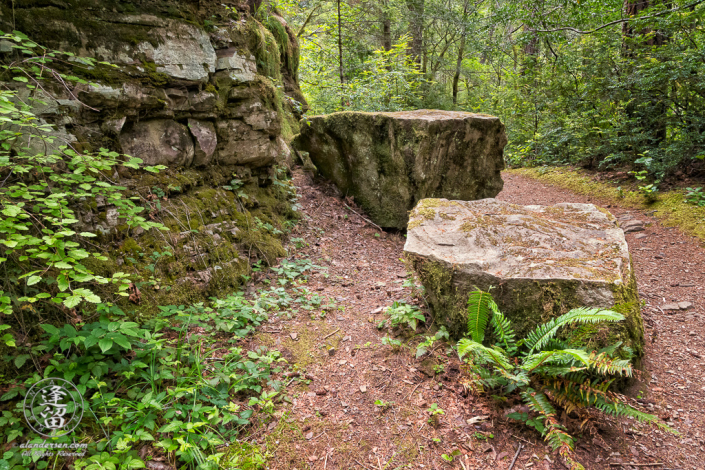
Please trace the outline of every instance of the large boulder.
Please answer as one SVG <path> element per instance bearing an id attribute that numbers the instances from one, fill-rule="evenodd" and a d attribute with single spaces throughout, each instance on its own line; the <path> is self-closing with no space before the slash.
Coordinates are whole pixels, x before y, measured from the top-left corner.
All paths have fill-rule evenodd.
<path id="1" fill-rule="evenodd" d="M 643 354 L 643 327 L 635 278 L 624 234 L 610 213 L 591 204 L 564 203 L 551 206 L 521 206 L 493 199 L 473 201 L 449 201 L 445 199 L 426 199 L 419 202 L 411 214 L 404 252 L 426 289 L 428 299 L 437 322 L 446 326 L 453 336 L 459 337 L 466 333 L 467 324 L 466 303 L 470 292 L 476 287 L 491 291 L 499 307 L 512 321 L 520 337 L 547 320 L 580 306 L 611 308 L 625 315 L 625 321 L 607 326 L 589 327 L 583 331 L 585 339 L 596 346 L 621 340 L 639 356 Z"/>
<path id="2" fill-rule="evenodd" d="M 498 118 L 487 115 L 433 110 L 418 110 L 407 112 L 382 113 L 344 112 L 307 118 L 309 125 L 302 125 L 301 134 L 294 140 L 294 146 L 303 151 L 308 151 L 312 161 L 323 176 L 333 181 L 345 195 L 351 196 L 369 215 L 371 219 L 382 227 L 405 229 L 408 219 L 408 213 L 420 199 L 434 197 L 442 197 L 460 200 L 472 200 L 496 196 L 504 186 L 499 172 L 504 168 L 503 149 L 507 142 L 504 126 Z"/>

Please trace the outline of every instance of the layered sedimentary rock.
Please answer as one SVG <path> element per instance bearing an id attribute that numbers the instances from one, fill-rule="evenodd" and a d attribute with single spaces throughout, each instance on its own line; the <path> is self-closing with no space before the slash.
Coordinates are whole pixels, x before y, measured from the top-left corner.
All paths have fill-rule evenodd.
<path id="1" fill-rule="evenodd" d="M 64 0 L 43 2 L 0 2 L 0 31 L 20 31 L 41 46 L 75 54 L 47 65 L 83 81 L 66 81 L 68 87 L 51 80 L 43 80 L 43 90 L 29 90 L 21 82 L 9 80 L 2 85 L 17 92 L 17 99 L 26 102 L 30 94 L 44 103 L 33 101 L 33 111 L 56 138 L 50 144 L 36 138 L 27 140 L 36 152 L 58 153 L 62 145 L 87 154 L 103 148 L 141 158 L 146 165 L 163 165 L 167 168 L 156 174 L 118 166 L 110 180 L 126 188 L 125 196 L 138 197 L 145 209 L 139 216 L 164 224 L 170 231 L 129 230 L 117 208 L 103 199 L 75 201 L 82 230 L 96 233 L 107 260 L 89 268 L 108 277 L 119 271 L 129 272 L 144 293 L 141 308 L 192 303 L 235 290 L 257 256 L 271 262 L 285 254 L 278 231 L 257 228 L 265 225 L 281 230 L 288 219 L 296 218 L 285 184 L 272 184 L 280 173 L 275 166 L 290 155 L 287 143 L 298 130 L 298 120 L 306 105 L 297 83 L 298 48 L 296 37 L 275 11 L 263 6 L 257 18 L 252 16 L 247 2 L 148 0 L 125 2 L 89 0 Z M 0 40 L 0 62 L 7 65 L 20 58 L 10 42 Z"/>
<path id="2" fill-rule="evenodd" d="M 55 85 L 44 97 L 47 105 L 35 111 L 57 129 L 57 135 L 69 135 L 62 141 L 95 148 L 109 145 L 153 164 L 163 164 L 172 167 L 207 166 L 212 162 L 253 168 L 271 166 L 280 154 L 282 137 L 290 138 L 298 124 L 290 100 L 303 102 L 296 79 L 298 54 L 295 36 L 273 11 L 264 24 L 251 17 L 225 8 L 218 2 L 170 2 L 166 0 L 124 5 L 76 0 L 33 4 L 26 8 L 19 2 L 4 18 L 13 18 L 17 25 L 2 30 L 18 29 L 45 46 L 76 54 L 69 72 L 91 82 L 67 89 Z M 117 67 L 83 63 L 81 57 L 109 62 Z M 12 48 L 6 48 L 1 50 L 11 56 Z M 211 142 L 203 147 L 204 138 Z"/>
<path id="3" fill-rule="evenodd" d="M 455 337 L 463 336 L 467 327 L 466 304 L 469 294 L 475 287 L 491 291 L 499 307 L 512 321 L 520 338 L 538 325 L 573 308 L 584 306 L 610 308 L 624 314 L 625 321 L 590 331 L 587 338 L 594 346 L 622 340 L 640 356 L 643 351 L 643 327 L 635 279 L 624 234 L 610 213 L 591 204 L 564 203 L 551 206 L 521 206 L 493 199 L 473 201 L 451 201 L 444 199 L 424 199 L 411 212 L 405 252 L 426 289 L 427 295 L 437 321 L 445 325 Z"/>
<path id="4" fill-rule="evenodd" d="M 367 212 L 373 221 L 383 227 L 404 228 L 408 221 L 408 213 L 419 200 L 430 197 L 469 200 L 493 197 L 499 193 L 504 185 L 499 172 L 504 168 L 503 149 L 507 142 L 504 126 L 498 118 L 488 115 L 432 110 L 419 110 L 406 112 L 383 113 L 343 112 L 309 118 L 292 144 L 298 149 L 309 152 L 310 158 L 322 176 L 332 180 L 346 196 L 351 196 Z"/>

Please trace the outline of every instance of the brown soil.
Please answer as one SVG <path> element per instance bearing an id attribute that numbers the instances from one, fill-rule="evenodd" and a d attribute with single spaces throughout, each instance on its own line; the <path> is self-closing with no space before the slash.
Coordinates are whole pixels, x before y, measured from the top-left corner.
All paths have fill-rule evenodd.
<path id="1" fill-rule="evenodd" d="M 336 300 L 338 308 L 322 318 L 301 313 L 291 319 L 273 317 L 258 336 L 258 341 L 281 349 L 291 363 L 298 363 L 312 379 L 309 383 L 292 380 L 287 392 L 294 403 L 281 405 L 275 420 L 250 436 L 250 442 L 266 443 L 271 453 L 268 469 L 348 469 L 389 470 L 399 468 L 509 469 L 519 445 L 523 445 L 513 469 L 564 469 L 536 432 L 504 417 L 506 410 L 518 404 L 469 394 L 461 384 L 463 372 L 456 355 L 446 352 L 446 344 L 416 361 L 414 348 L 433 327 L 430 319 L 418 328 L 417 335 L 397 336 L 407 347 L 396 350 L 380 343 L 384 336 L 395 332 L 379 331 L 375 325 L 387 316 L 377 310 L 397 300 L 423 304 L 410 287 L 401 286 L 407 276 L 402 258 L 404 235 L 384 233 L 365 221 L 351 202 L 341 199 L 335 188 L 321 181 L 314 184 L 298 171 L 296 177 L 304 219 L 291 237 L 301 237 L 309 244 L 294 255 L 328 268 L 327 277 L 323 273 L 310 277 L 308 289 Z M 658 225 L 655 219 L 637 211 L 606 206 L 617 218 L 628 214 L 647 223 L 646 231 L 627 235 L 642 297 L 647 340 L 644 379 L 631 390 L 634 405 L 661 417 L 682 433 L 679 437 L 632 422 L 595 415 L 582 428 L 579 419 L 563 416 L 569 430 L 580 437 L 576 453 L 587 469 L 627 468 L 690 469 L 705 468 L 705 422 L 700 407 L 705 404 L 703 324 L 705 273 L 705 252 L 694 239 Z M 505 189 L 497 198 L 520 204 L 552 204 L 560 202 L 590 202 L 600 204 L 599 199 L 580 196 L 518 176 L 505 174 Z M 661 306 L 676 301 L 689 301 L 695 305 L 686 311 L 662 312 Z M 445 412 L 436 423 L 429 422 L 429 406 L 435 402 Z M 441 457 L 460 451 L 450 464 Z M 390 405 L 386 408 L 375 405 L 377 399 Z"/>

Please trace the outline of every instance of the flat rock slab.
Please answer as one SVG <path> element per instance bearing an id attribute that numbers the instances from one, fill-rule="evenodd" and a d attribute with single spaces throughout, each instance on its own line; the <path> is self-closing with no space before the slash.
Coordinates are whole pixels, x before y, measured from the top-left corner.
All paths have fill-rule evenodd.
<path id="1" fill-rule="evenodd" d="M 442 197 L 460 200 L 472 200 L 496 196 L 504 186 L 499 172 L 504 168 L 503 149 L 507 142 L 504 126 L 497 117 L 473 113 L 428 110 L 386 113 L 345 112 L 309 117 L 293 144 L 297 149 L 309 152 L 311 160 L 323 177 L 332 180 L 345 195 L 350 196 L 363 208 L 374 222 L 382 227 L 405 228 L 408 220 L 408 213 L 420 199 L 432 197 Z"/>
<path id="2" fill-rule="evenodd" d="M 458 338 L 466 332 L 466 300 L 475 286 L 486 291 L 493 287 L 492 293 L 501 310 L 512 320 L 520 338 L 538 325 L 573 308 L 583 306 L 611 308 L 625 315 L 625 321 L 589 332 L 585 340 L 596 345 L 622 340 L 641 356 L 643 348 L 643 329 L 634 274 L 624 234 L 612 214 L 591 204 L 559 204 L 552 206 L 521 206 L 493 199 L 473 201 L 451 201 L 444 199 L 426 199 L 419 202 L 410 215 L 405 252 L 424 285 L 436 319 Z"/>

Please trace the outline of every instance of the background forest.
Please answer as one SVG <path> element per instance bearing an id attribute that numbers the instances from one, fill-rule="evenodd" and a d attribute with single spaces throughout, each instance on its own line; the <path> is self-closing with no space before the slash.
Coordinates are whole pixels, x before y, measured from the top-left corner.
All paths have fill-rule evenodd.
<path id="1" fill-rule="evenodd" d="M 514 0 L 280 0 L 276 6 L 287 17 L 301 44 L 300 80 L 313 114 L 344 110 L 393 111 L 420 108 L 454 109 L 498 115 L 506 125 L 510 143 L 505 154 L 510 165 L 577 164 L 598 170 L 627 166 L 657 180 L 680 170 L 692 175 L 701 172 L 705 155 L 705 64 L 703 53 L 703 1 L 619 0 L 543 0 L 530 2 Z"/>

